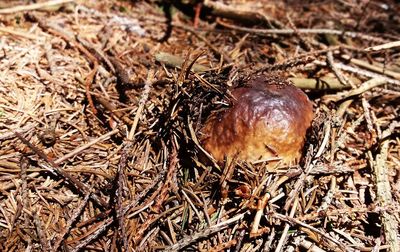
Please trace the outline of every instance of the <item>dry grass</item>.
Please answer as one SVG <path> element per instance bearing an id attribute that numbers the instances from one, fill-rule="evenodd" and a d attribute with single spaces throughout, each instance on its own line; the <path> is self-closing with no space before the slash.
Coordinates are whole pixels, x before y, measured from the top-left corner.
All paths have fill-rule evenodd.
<path id="1" fill-rule="evenodd" d="M 400 40 L 399 6 L 393 1 L 370 1 L 360 4 L 356 1 L 325 1 L 315 4 L 291 4 L 269 1 L 262 5 L 254 1 L 231 1 L 228 5 L 206 0 L 201 8 L 201 20 L 195 17 L 196 5 L 149 1 L 86 1 L 76 0 L 54 5 L 32 5 L 23 0 L 0 4 L 0 24 L 0 251 L 151 251 L 155 250 L 240 251 L 399 251 L 400 147 L 400 58 L 398 42 L 375 48 L 383 44 Z M 211 112 L 228 106 L 230 86 L 240 85 L 242 79 L 258 72 L 273 72 L 292 79 L 295 84 L 304 88 L 314 104 L 315 117 L 304 151 L 304 158 L 299 166 L 282 168 L 272 173 L 267 171 L 265 163 L 250 164 L 228 159 L 225 164 L 215 164 L 204 153 L 198 140 L 201 135 L 201 125 Z M 220 9 L 234 13 L 228 20 Z"/>

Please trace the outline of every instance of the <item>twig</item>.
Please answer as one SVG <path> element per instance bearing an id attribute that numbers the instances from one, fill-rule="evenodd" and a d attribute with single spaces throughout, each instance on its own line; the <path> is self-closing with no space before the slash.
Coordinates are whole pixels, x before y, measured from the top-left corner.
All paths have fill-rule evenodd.
<path id="1" fill-rule="evenodd" d="M 241 247 L 242 249 L 242 245 L 246 232 L 246 230 L 244 229 L 240 231 L 239 230 L 238 235 L 237 233 L 235 240 L 236 238 L 237 243 L 233 251 L 240 251 Z M 270 234 L 271 236 L 271 233 Z"/>
<path id="2" fill-rule="evenodd" d="M 310 63 L 316 58 L 310 56 L 302 57 L 302 55 L 299 56 L 292 59 L 285 60 L 284 62 L 271 65 L 267 65 L 255 71 L 255 73 L 264 72 L 282 71 L 285 70 L 292 68 L 297 67 L 301 65 L 305 65 Z"/>
<path id="3" fill-rule="evenodd" d="M 327 60 L 328 64 L 331 68 L 335 75 L 339 80 L 340 82 L 343 86 L 350 86 L 353 88 L 355 88 L 354 84 L 347 79 L 340 71 L 341 70 L 337 69 L 336 65 L 335 65 L 332 51 L 329 51 L 327 54 Z"/>
<path id="4" fill-rule="evenodd" d="M 148 208 L 149 208 L 154 204 L 154 200 L 151 199 L 149 200 L 138 207 L 132 210 L 137 210 L 130 214 L 129 214 L 128 218 L 131 218 L 139 214 Z M 153 194 L 156 195 L 158 195 L 158 191 L 157 190 L 157 194 Z"/>
<path id="5" fill-rule="evenodd" d="M 29 201 L 27 197 L 28 193 L 27 188 L 27 170 L 30 165 L 29 162 L 28 158 L 24 156 L 22 156 L 20 162 L 20 171 L 21 169 L 20 177 L 21 181 L 20 194 L 19 198 L 17 195 L 17 209 L 12 220 L 11 228 L 9 232 L 7 240 L 11 236 L 12 232 L 15 227 L 16 222 L 23 212 L 23 209 L 28 209 L 27 206 Z"/>
<path id="6" fill-rule="evenodd" d="M 119 228 L 120 233 L 120 237 L 122 237 L 123 246 L 125 252 L 129 251 L 128 242 L 126 233 L 125 222 L 125 214 L 123 210 L 123 199 L 125 175 L 125 171 L 128 160 L 128 154 L 132 147 L 132 143 L 127 143 L 129 144 L 126 144 L 122 151 L 117 171 L 118 175 L 117 199 L 116 210 Z"/>
<path id="7" fill-rule="evenodd" d="M 128 72 L 125 69 L 121 64 L 118 59 L 113 57 L 109 57 L 109 60 L 111 64 L 112 64 L 117 78 L 118 84 L 123 85 L 131 85 L 133 84 L 130 80 Z M 136 84 L 134 86 L 138 87 L 142 87 L 145 85 L 140 84 Z"/>
<path id="8" fill-rule="evenodd" d="M 79 228 L 90 225 L 94 223 L 104 219 L 108 217 L 112 212 L 112 210 L 110 209 L 95 215 L 89 219 L 78 223 L 76 225 L 77 228 Z"/>
<path id="9" fill-rule="evenodd" d="M 54 58 L 52 49 L 52 45 L 50 44 L 45 44 L 45 55 L 48 62 L 50 74 L 53 75 L 56 73 L 56 64 Z M 39 72 L 41 69 L 39 65 L 36 66 L 36 67 L 40 77 L 40 72 Z"/>
<path id="10" fill-rule="evenodd" d="M 332 199 L 333 201 L 336 190 L 336 177 L 334 176 L 331 177 L 331 182 L 329 190 L 323 198 L 321 203 L 317 210 L 317 212 L 320 212 L 327 211 L 332 202 Z"/>
<path id="11" fill-rule="evenodd" d="M 282 232 L 281 238 L 280 238 L 277 246 L 275 250 L 275 252 L 279 252 L 282 251 L 283 247 L 284 244 L 287 238 L 287 235 L 290 227 L 289 223 L 286 223 L 283 231 Z M 289 217 L 293 218 L 296 212 L 298 203 L 298 198 L 296 198 L 292 206 L 292 208 L 289 214 Z"/>
<path id="12" fill-rule="evenodd" d="M 308 51 L 312 50 L 312 47 L 308 41 L 300 35 L 297 29 L 297 28 L 290 17 L 291 16 L 287 13 L 286 17 L 288 20 L 289 25 L 294 31 L 294 33 L 299 40 L 300 40 L 300 44 L 303 44 L 305 50 Z"/>
<path id="13" fill-rule="evenodd" d="M 362 69 L 357 68 L 341 63 L 335 63 L 335 66 L 340 69 L 350 72 L 355 73 L 359 75 L 366 76 L 372 78 L 380 78 L 385 79 L 387 83 L 391 84 L 400 85 L 400 81 L 392 78 L 390 78 L 384 75 L 379 74 Z"/>
<path id="14" fill-rule="evenodd" d="M 350 56 L 346 55 L 342 55 L 341 57 L 346 60 L 347 60 L 356 65 L 378 73 L 381 74 L 389 76 L 398 80 L 400 80 L 400 73 L 385 69 L 384 67 L 377 66 L 364 61 L 359 59 L 351 58 Z"/>
<path id="15" fill-rule="evenodd" d="M 148 218 L 146 222 L 144 222 L 140 228 L 136 233 L 134 238 L 134 242 L 137 244 L 138 242 L 142 237 L 145 232 L 152 223 L 160 211 L 161 206 L 164 202 L 167 196 L 169 189 L 173 186 L 172 183 L 173 178 L 176 171 L 176 167 L 178 162 L 176 146 L 173 146 L 172 152 L 170 155 L 169 162 L 169 166 L 165 181 L 159 193 L 154 206 L 153 206 L 152 210 L 157 213 L 157 214 L 153 214 Z M 174 143 L 173 139 L 171 142 Z"/>
<path id="16" fill-rule="evenodd" d="M 144 89 L 142 93 L 142 95 L 139 101 L 139 106 L 136 112 L 131 129 L 128 136 L 128 140 L 133 140 L 139 120 L 141 116 L 144 109 L 144 107 L 148 99 L 150 91 L 151 85 L 153 84 L 154 78 L 154 70 L 150 69 L 147 74 L 147 76 Z"/>
<path id="17" fill-rule="evenodd" d="M 379 51 L 388 49 L 393 48 L 400 47 L 400 41 L 393 41 L 395 42 L 391 42 L 375 46 L 369 47 L 364 49 L 364 51 Z"/>
<path id="18" fill-rule="evenodd" d="M 346 251 L 346 248 L 342 243 L 328 235 L 328 234 L 312 226 L 298 220 L 289 216 L 287 216 L 277 213 L 271 213 L 271 216 L 275 218 L 298 225 L 299 225 L 319 234 L 328 240 L 332 241 L 334 243 L 339 246 L 339 247 L 342 251 Z"/>
<path id="19" fill-rule="evenodd" d="M 62 157 L 61 157 L 54 161 L 54 163 L 58 165 L 81 152 L 95 144 L 107 139 L 113 135 L 119 132 L 119 129 L 115 129 L 95 139 L 90 142 L 79 147 L 78 147 L 72 151 Z"/>
<path id="20" fill-rule="evenodd" d="M 313 243 L 307 240 L 303 239 L 300 243 L 300 247 L 301 245 L 306 251 L 311 252 L 326 252 L 326 251 L 320 248 Z"/>
<path id="21" fill-rule="evenodd" d="M 142 246 L 144 246 L 147 240 L 153 240 L 154 238 L 160 230 L 160 227 L 156 227 L 154 228 L 148 232 L 147 233 L 144 237 L 140 243 L 137 248 L 137 251 L 142 251 L 146 249 Z"/>
<path id="22" fill-rule="evenodd" d="M 210 8 L 213 15 L 234 20 L 250 23 L 258 23 L 263 22 L 267 24 L 271 27 L 275 26 L 279 28 L 284 26 L 282 23 L 269 17 L 264 13 L 260 11 L 249 10 L 238 7 L 231 6 L 219 1 L 215 1 L 205 0 L 203 3 L 205 7 Z"/>
<path id="23" fill-rule="evenodd" d="M 111 218 L 107 218 L 97 229 L 97 230 L 92 233 L 83 240 L 78 244 L 74 246 L 74 248 L 69 251 L 72 252 L 77 252 L 81 250 L 83 248 L 87 246 L 90 242 L 94 240 L 101 234 L 113 223 L 113 219 Z"/>
<path id="24" fill-rule="evenodd" d="M 98 48 L 93 44 L 78 35 L 75 36 L 77 42 L 78 41 L 81 44 L 91 53 L 94 58 L 96 58 L 97 62 L 101 62 L 103 63 L 105 68 L 110 71 L 114 73 L 116 71 L 115 70 L 114 66 L 109 58 Z"/>
<path id="25" fill-rule="evenodd" d="M 290 178 L 288 175 L 283 175 L 276 179 L 267 189 L 267 191 L 263 197 L 263 198 L 258 200 L 257 207 L 257 211 L 254 218 L 251 229 L 250 236 L 251 237 L 255 237 L 260 235 L 264 232 L 262 230 L 260 233 L 259 228 L 260 220 L 264 213 L 264 209 L 266 208 L 266 205 L 271 198 L 275 196 L 278 189 L 278 188 Z"/>
<path id="26" fill-rule="evenodd" d="M 314 168 L 314 164 L 311 163 L 311 156 L 313 149 L 314 148 L 309 148 L 308 153 L 307 151 L 306 166 L 304 172 L 300 175 L 294 186 L 294 189 L 289 193 L 285 204 L 284 207 L 285 210 L 288 211 L 290 206 L 291 206 L 293 201 L 297 198 L 298 194 L 303 187 L 307 178 Z"/>
<path id="27" fill-rule="evenodd" d="M 97 61 L 96 61 L 94 62 L 93 63 L 93 68 L 86 78 L 85 80 L 85 84 L 86 96 L 88 100 L 88 102 L 93 114 L 96 115 L 97 115 L 97 109 L 96 109 L 90 92 L 91 90 L 91 85 L 94 79 L 95 74 L 97 73 L 98 67 L 99 66 Z"/>
<path id="28" fill-rule="evenodd" d="M 25 11 L 29 11 L 46 8 L 64 4 L 72 2 L 75 2 L 75 0 L 53 0 L 45 2 L 31 4 L 29 5 L 22 5 L 16 6 L 9 8 L 0 9 L 0 14 L 9 14 L 17 12 Z"/>
<path id="29" fill-rule="evenodd" d="M 242 213 L 234 217 L 223 222 L 221 222 L 213 226 L 209 227 L 204 230 L 197 232 L 192 235 L 186 236 L 180 240 L 175 244 L 164 249 L 166 250 L 163 251 L 169 252 L 174 251 L 178 251 L 189 245 L 194 242 L 200 239 L 210 236 L 210 235 L 225 229 L 242 219 L 246 213 Z"/>
<path id="30" fill-rule="evenodd" d="M 349 88 L 351 86 L 346 86 L 341 83 L 338 79 L 329 77 L 322 77 L 320 78 L 288 78 L 289 80 L 293 82 L 294 85 L 302 89 L 325 90 L 340 90 Z"/>
<path id="31" fill-rule="evenodd" d="M 264 194 L 263 198 L 258 200 L 257 205 L 257 210 L 251 227 L 250 236 L 251 238 L 259 236 L 263 233 L 261 231 L 260 233 L 259 227 L 261 219 L 264 213 L 264 210 L 267 204 L 269 199 L 271 198 L 271 194 L 268 192 Z"/>
<path id="32" fill-rule="evenodd" d="M 204 42 L 216 55 L 221 56 L 224 58 L 222 59 L 228 63 L 228 64 L 233 62 L 232 58 L 224 51 L 223 50 L 218 48 L 208 41 L 203 35 L 199 34 L 199 32 L 188 26 L 182 24 L 178 24 L 174 23 L 174 27 L 180 28 L 185 30 L 191 33 L 196 37 Z"/>
<path id="33" fill-rule="evenodd" d="M 365 82 L 359 87 L 342 93 L 333 95 L 328 95 L 324 96 L 324 99 L 335 101 L 335 102 L 340 101 L 344 99 L 359 95 L 371 89 L 387 83 L 387 80 L 383 78 L 375 78 L 369 80 Z"/>
<path id="34" fill-rule="evenodd" d="M 129 117 L 129 116 L 125 114 L 121 111 L 118 111 L 117 107 L 109 100 L 103 97 L 99 96 L 95 98 L 102 106 L 110 112 L 112 117 L 117 121 L 123 120 L 122 121 L 128 126 L 129 126 L 133 124 L 133 122 Z"/>
<path id="35" fill-rule="evenodd" d="M 47 239 L 44 233 L 43 232 L 42 225 L 38 215 L 41 212 L 39 211 L 34 211 L 33 214 L 33 218 L 36 231 L 41 245 L 42 251 L 46 252 L 49 251 L 53 251 L 50 247 L 49 241 Z"/>
<path id="36" fill-rule="evenodd" d="M 180 68 L 182 65 L 184 61 L 185 60 L 181 57 L 164 52 L 157 52 L 159 53 L 155 54 L 155 60 L 162 63 L 166 64 L 168 66 L 172 67 L 176 67 Z M 209 71 L 210 70 L 208 67 L 198 64 L 194 63 L 191 69 L 192 71 L 197 73 Z"/>
<path id="37" fill-rule="evenodd" d="M 73 224 L 81 214 L 82 211 L 86 205 L 90 196 L 90 192 L 89 192 L 80 203 L 78 207 L 74 210 L 72 214 L 68 219 L 64 229 L 58 236 L 57 240 L 54 242 L 54 246 L 53 250 L 57 252 L 61 244 L 64 239 L 65 235 L 71 230 Z"/>
<path id="38" fill-rule="evenodd" d="M 304 53 L 288 59 L 280 63 L 276 63 L 272 65 L 268 65 L 255 70 L 255 71 L 252 72 L 255 73 L 267 71 L 274 71 L 285 70 L 288 68 L 292 68 L 300 65 L 304 65 L 309 63 L 315 60 L 317 56 L 338 50 L 341 47 L 335 46 L 334 47 L 330 47 L 325 49 L 320 50 L 316 50 L 309 52 Z"/>
<path id="39" fill-rule="evenodd" d="M 25 126 L 21 128 L 20 128 L 17 130 L 7 132 L 1 135 L 0 136 L 0 141 L 2 141 L 10 139 L 14 137 L 15 137 L 15 132 L 17 132 L 21 134 L 23 134 L 33 129 L 38 126 L 35 124 L 29 124 Z"/>
<path id="40" fill-rule="evenodd" d="M 380 146 L 381 148 L 380 153 L 376 155 L 375 161 L 372 160 L 372 155 L 370 151 L 369 153 L 370 159 L 373 164 L 373 169 L 375 177 L 375 181 L 377 189 L 378 202 L 384 207 L 393 202 L 391 191 L 391 187 L 389 181 L 388 168 L 386 165 L 388 155 L 389 145 L 389 139 L 384 139 Z M 396 216 L 386 211 L 381 213 L 384 229 L 386 240 L 390 246 L 390 252 L 395 252 L 400 251 L 400 242 L 398 238 L 398 224 Z M 391 129 L 389 128 L 383 132 L 383 135 L 391 135 Z"/>
<path id="41" fill-rule="evenodd" d="M 229 248 L 236 245 L 237 244 L 237 240 L 235 239 L 231 240 L 230 240 L 221 244 L 219 244 L 216 246 L 210 249 L 209 252 L 214 252 L 225 251 Z"/>
<path id="42" fill-rule="evenodd" d="M 197 59 L 200 55 L 200 53 L 194 60 L 190 60 L 191 52 L 191 50 L 189 49 L 184 60 L 178 76 L 176 82 L 176 84 L 180 87 L 182 86 L 185 80 L 188 76 L 191 68 Z"/>
<path id="43" fill-rule="evenodd" d="M 171 212 L 172 212 L 182 207 L 178 205 L 178 206 L 170 208 L 160 214 L 151 214 L 141 226 L 139 230 L 135 234 L 134 238 L 133 239 L 134 244 L 143 244 L 144 239 L 142 239 L 143 235 L 144 235 L 146 230 L 154 223 L 159 219 Z"/>
<path id="44" fill-rule="evenodd" d="M 200 19 L 200 15 L 203 4 L 204 3 L 200 2 L 196 4 L 195 9 L 195 13 L 193 21 L 193 25 L 195 29 L 197 29 L 199 24 Z"/>
<path id="45" fill-rule="evenodd" d="M 317 152 L 315 155 L 315 158 L 319 158 L 323 153 L 328 144 L 329 141 L 332 128 L 332 121 L 330 120 L 325 120 L 324 123 L 324 136 Z"/>
<path id="46" fill-rule="evenodd" d="M 289 78 L 289 80 L 293 82 L 294 85 L 300 88 L 305 89 L 332 90 L 337 90 L 349 88 L 350 86 L 342 84 L 338 79 L 330 77 L 324 77 L 320 78 Z M 180 68 L 185 60 L 181 57 L 167 53 L 161 52 L 155 55 L 157 61 L 161 62 L 171 67 L 176 67 Z M 273 65 L 264 67 L 255 71 L 278 70 L 285 68 L 289 68 L 309 62 L 308 60 L 305 61 L 293 59 L 294 60 L 289 60 L 280 64 Z M 212 69 L 210 69 L 204 66 L 195 63 L 191 69 L 194 73 L 208 71 Z M 305 54 L 304 53 L 305 57 L 313 54 L 326 53 L 327 50 L 322 50 L 314 52 Z M 359 80 L 355 79 L 352 79 L 354 82 Z M 330 50 L 334 50 L 333 48 Z"/>
<path id="47" fill-rule="evenodd" d="M 362 97 L 361 101 L 364 112 L 364 117 L 367 123 L 367 126 L 368 130 L 371 134 L 371 138 L 373 138 L 369 141 L 376 141 L 376 132 L 373 126 L 372 120 L 371 117 L 371 112 L 370 110 L 371 106 L 365 97 Z M 372 145 L 371 143 L 370 145 Z"/>
<path id="48" fill-rule="evenodd" d="M 270 252 L 272 248 L 272 245 L 275 239 L 276 231 L 275 232 L 275 227 L 272 227 L 272 229 L 265 242 L 263 252 Z"/>
<path id="49" fill-rule="evenodd" d="M 34 34 L 32 34 L 27 31 L 21 31 L 14 29 L 16 28 L 0 27 L 0 33 L 5 33 L 20 37 L 27 38 L 27 39 L 36 40 L 40 38 L 40 37 Z M 0 10 L 1 12 L 1 8 Z"/>
<path id="50" fill-rule="evenodd" d="M 387 41 L 383 39 L 376 37 L 368 35 L 362 33 L 346 31 L 331 29 L 306 29 L 298 28 L 297 31 L 300 34 L 326 34 L 339 35 L 362 39 L 376 42 L 381 43 L 386 43 Z M 220 20 L 216 21 L 221 25 L 230 29 L 246 32 L 252 33 L 260 35 L 269 35 L 273 34 L 290 35 L 296 32 L 292 29 L 259 29 L 242 27 L 226 23 Z"/>
<path id="51" fill-rule="evenodd" d="M 74 35 L 67 32 L 61 27 L 55 24 L 48 24 L 38 18 L 38 17 L 31 13 L 28 13 L 27 15 L 29 19 L 30 19 L 35 22 L 37 22 L 42 29 L 49 32 L 56 36 L 60 37 L 67 42 L 72 46 L 77 48 L 80 51 L 86 56 L 90 63 L 93 63 L 97 61 L 97 60 L 84 46 L 77 42 L 73 36 Z"/>
<path id="52" fill-rule="evenodd" d="M 52 166 L 49 166 L 43 165 L 45 169 L 46 169 L 63 177 L 68 181 L 82 194 L 87 195 L 90 190 L 87 185 L 86 185 L 66 172 L 58 166 L 55 162 L 50 159 L 40 150 L 35 146 L 32 144 L 20 134 L 18 132 L 14 132 L 15 135 L 26 145 L 32 150 L 40 157 Z M 108 204 L 101 198 L 94 194 L 91 194 L 91 197 L 96 203 L 105 208 L 107 208 Z"/>
<path id="53" fill-rule="evenodd" d="M 337 228 L 333 228 L 332 230 L 340 235 L 345 238 L 352 243 L 353 247 L 354 246 L 358 245 L 358 242 L 353 238 L 352 238 L 350 234 L 348 234 L 342 230 Z"/>
<path id="54" fill-rule="evenodd" d="M 200 220 L 201 220 L 201 216 L 199 212 L 189 197 L 184 190 L 181 190 L 183 196 L 195 212 L 197 216 L 199 219 Z"/>
<path id="55" fill-rule="evenodd" d="M 160 183 L 165 174 L 165 171 L 161 171 L 153 180 L 154 181 L 150 184 L 135 197 L 133 201 L 126 206 L 124 208 L 124 214 L 130 210 L 134 209 L 139 202 L 145 197 L 148 192 L 154 188 L 155 188 L 156 185 Z M 149 197 L 148 201 L 143 204 L 146 205 L 154 199 L 158 194 L 161 189 L 162 188 L 157 188 L 152 196 Z"/>

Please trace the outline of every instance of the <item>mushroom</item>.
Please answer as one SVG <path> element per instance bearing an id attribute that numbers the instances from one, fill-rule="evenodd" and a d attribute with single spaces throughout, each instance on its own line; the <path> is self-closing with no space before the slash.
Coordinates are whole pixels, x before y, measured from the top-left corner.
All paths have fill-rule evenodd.
<path id="1" fill-rule="evenodd" d="M 297 164 L 300 160 L 307 130 L 310 126 L 313 118 L 312 104 L 305 93 L 288 81 L 278 76 L 259 75 L 248 80 L 243 87 L 236 88 L 232 90 L 233 101 L 231 107 L 211 115 L 206 121 L 202 130 L 203 136 L 201 140 L 203 146 L 218 162 L 222 162 L 227 157 L 235 158 L 250 162 L 261 160 L 270 160 L 268 167 L 276 166 L 279 159 L 284 164 L 288 165 Z"/>

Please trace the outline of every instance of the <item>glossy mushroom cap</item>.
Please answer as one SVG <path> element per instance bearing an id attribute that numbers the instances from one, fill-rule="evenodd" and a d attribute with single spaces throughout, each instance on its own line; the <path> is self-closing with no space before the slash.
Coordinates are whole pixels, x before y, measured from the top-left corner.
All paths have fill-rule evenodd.
<path id="1" fill-rule="evenodd" d="M 252 78 L 247 82 L 245 87 L 237 88 L 232 91 L 234 99 L 233 104 L 230 108 L 210 116 L 207 120 L 202 130 L 204 136 L 201 140 L 204 147 L 217 161 L 223 161 L 225 157 L 233 157 L 250 162 L 278 157 L 286 164 L 296 164 L 300 160 L 307 130 L 310 126 L 313 118 L 312 104 L 304 92 L 287 81 L 279 77 L 262 75 Z"/>

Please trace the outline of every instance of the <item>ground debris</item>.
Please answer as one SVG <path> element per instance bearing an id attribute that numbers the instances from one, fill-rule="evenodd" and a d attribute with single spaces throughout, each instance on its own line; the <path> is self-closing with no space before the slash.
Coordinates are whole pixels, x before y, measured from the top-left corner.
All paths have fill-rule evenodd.
<path id="1" fill-rule="evenodd" d="M 225 251 L 379 251 L 399 251 L 400 153 L 400 32 L 399 5 L 394 1 L 247 1 L 121 1 L 67 0 L 31 1 L 0 1 L 0 251 Z M 249 163 L 234 158 L 218 163 L 202 146 L 202 127 L 208 116 L 232 105 L 232 89 L 243 85 L 251 76 L 258 74 L 280 75 L 304 90 L 313 103 L 315 117 L 308 133 L 302 160 L 299 164 L 268 170 L 268 159 Z"/>

